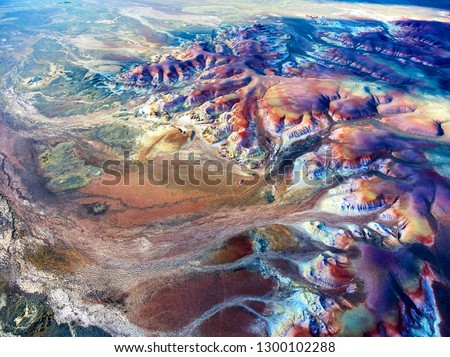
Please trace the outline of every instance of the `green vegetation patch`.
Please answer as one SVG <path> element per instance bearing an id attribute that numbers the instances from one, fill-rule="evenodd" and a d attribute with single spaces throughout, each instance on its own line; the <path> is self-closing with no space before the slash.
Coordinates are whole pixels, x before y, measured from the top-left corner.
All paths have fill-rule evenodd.
<path id="1" fill-rule="evenodd" d="M 49 306 L 46 299 L 43 295 L 23 293 L 16 288 L 12 289 L 8 287 L 0 294 L 3 303 L 0 307 L 0 336 L 48 337 L 67 336 L 110 336 L 107 332 L 95 326 L 83 327 L 73 323 L 67 324 L 66 323 L 60 324 L 56 322 L 53 311 Z"/>
<path id="2" fill-rule="evenodd" d="M 3 332 L 23 336 L 48 336 L 48 333 L 57 325 L 54 320 L 52 311 L 43 304 L 31 297 L 27 297 L 23 295 L 11 294 L 6 295 L 7 303 L 0 311 L 0 322 Z M 60 335 L 68 335 L 68 331 L 64 332 Z"/>
<path id="3" fill-rule="evenodd" d="M 99 140 L 112 147 L 117 153 L 121 154 L 125 151 L 133 151 L 136 145 L 136 138 L 143 133 L 138 129 L 127 124 L 121 123 L 112 123 L 114 124 L 103 125 L 89 130 L 87 134 L 90 137 L 96 140 Z"/>
<path id="4" fill-rule="evenodd" d="M 90 182 L 92 178 L 101 174 L 101 169 L 90 165 L 86 165 L 84 160 L 77 155 L 76 148 L 76 144 L 73 142 L 63 142 L 43 152 L 39 157 L 40 166 L 44 171 L 47 177 L 49 177 L 48 187 L 52 190 L 57 192 L 77 189 L 84 186 Z"/>
<path id="5" fill-rule="evenodd" d="M 265 201 L 265 202 L 269 204 L 274 202 L 275 201 L 275 197 L 271 190 L 265 189 L 267 190 L 264 190 L 263 194 Z"/>

